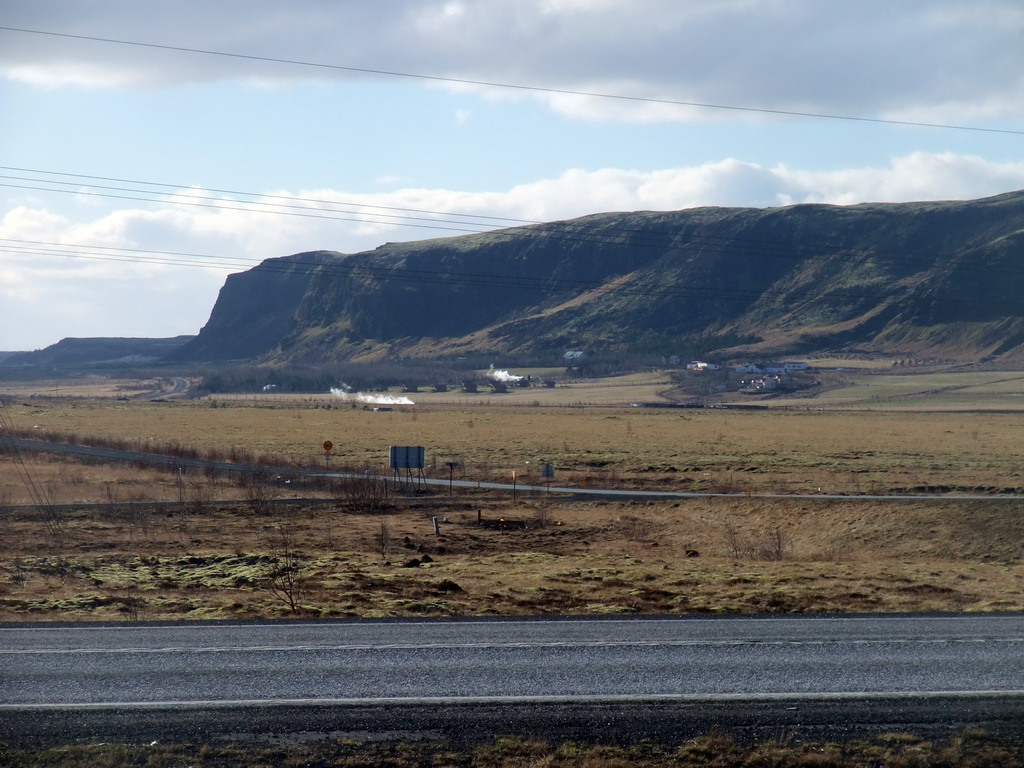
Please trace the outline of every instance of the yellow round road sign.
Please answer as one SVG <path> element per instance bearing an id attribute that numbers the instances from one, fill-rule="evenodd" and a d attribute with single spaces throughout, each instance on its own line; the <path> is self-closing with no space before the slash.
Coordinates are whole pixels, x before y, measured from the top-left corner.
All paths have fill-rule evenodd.
<path id="1" fill-rule="evenodd" d="M 323 443 L 323 448 L 324 450 L 329 452 L 333 447 L 333 442 L 329 440 L 328 440 Z"/>

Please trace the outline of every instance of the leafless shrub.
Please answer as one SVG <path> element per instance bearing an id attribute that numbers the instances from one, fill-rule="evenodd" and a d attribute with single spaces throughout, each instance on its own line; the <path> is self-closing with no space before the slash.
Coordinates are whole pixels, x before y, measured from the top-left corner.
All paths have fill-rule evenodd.
<path id="1" fill-rule="evenodd" d="M 391 490 L 387 478 L 372 474 L 368 470 L 362 473 L 350 472 L 334 479 L 332 486 L 332 494 L 341 507 L 347 511 L 359 514 L 371 514 L 383 512 L 391 506 Z"/>
<path id="2" fill-rule="evenodd" d="M 790 534 L 778 526 L 763 533 L 755 538 L 743 535 L 734 523 L 726 523 L 725 530 L 726 548 L 729 556 L 738 559 L 754 559 L 770 561 L 779 561 L 787 558 L 792 553 L 792 544 Z"/>
<path id="3" fill-rule="evenodd" d="M 138 621 L 141 614 L 145 612 L 148 608 L 148 604 L 144 598 L 133 596 L 127 596 L 119 599 L 118 611 L 132 621 Z"/>
<path id="4" fill-rule="evenodd" d="M 295 532 L 293 522 L 287 518 L 279 521 L 275 527 L 272 539 L 272 550 L 270 567 L 261 581 L 260 586 L 285 604 L 292 613 L 296 612 L 299 608 L 307 586 L 307 579 L 305 573 L 305 559 L 296 549 Z"/>
<path id="5" fill-rule="evenodd" d="M 726 549 L 729 556 L 736 559 L 745 559 L 752 558 L 755 554 L 755 549 L 747 538 L 743 536 L 736 525 L 730 522 L 725 524 L 725 531 Z"/>
<path id="6" fill-rule="evenodd" d="M 278 491 L 272 475 L 266 472 L 255 471 L 243 473 L 240 478 L 240 484 L 249 507 L 256 516 L 265 516 L 271 512 L 278 497 Z"/>
<path id="7" fill-rule="evenodd" d="M 203 514 L 209 511 L 214 499 L 213 486 L 208 482 L 204 482 L 202 478 L 190 477 L 185 485 L 185 511 L 195 515 Z"/>
<path id="8" fill-rule="evenodd" d="M 104 493 L 106 505 L 102 513 L 103 519 L 116 524 L 126 526 L 129 531 L 129 540 L 133 540 L 136 528 L 148 537 L 152 525 L 153 511 L 152 506 L 142 499 L 143 494 L 137 493 L 132 501 L 124 501 L 124 494 L 117 484 L 112 482 L 105 482 L 104 487 Z"/>
<path id="9" fill-rule="evenodd" d="M 762 535 L 759 551 L 760 558 L 764 560 L 777 561 L 784 559 L 788 556 L 792 548 L 789 535 L 782 528 L 778 526 Z"/>
<path id="10" fill-rule="evenodd" d="M 118 504 L 121 499 L 120 491 L 114 482 L 106 481 L 108 482 L 104 482 L 104 497 L 107 504 L 112 506 Z"/>
<path id="11" fill-rule="evenodd" d="M 30 570 L 25 560 L 21 558 L 16 558 L 10 565 L 2 568 L 8 575 L 12 583 L 22 588 L 26 586 L 29 580 L 29 574 Z"/>
<path id="12" fill-rule="evenodd" d="M 630 515 L 620 518 L 618 527 L 623 537 L 630 541 L 646 541 L 651 539 L 656 533 L 659 527 L 657 523 L 648 519 Z"/>
<path id="13" fill-rule="evenodd" d="M 58 580 L 61 586 L 65 585 L 74 572 L 74 566 L 68 559 L 61 557 L 43 562 L 38 566 L 38 570 L 41 575 L 54 578 Z"/>
<path id="14" fill-rule="evenodd" d="M 393 543 L 390 528 L 386 519 L 382 516 L 380 522 L 380 528 L 375 538 L 375 542 L 384 562 L 388 562 L 391 549 Z"/>

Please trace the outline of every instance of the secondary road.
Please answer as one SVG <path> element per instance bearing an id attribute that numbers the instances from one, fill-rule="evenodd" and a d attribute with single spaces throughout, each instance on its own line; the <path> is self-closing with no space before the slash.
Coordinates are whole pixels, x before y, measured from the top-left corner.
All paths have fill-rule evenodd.
<path id="1" fill-rule="evenodd" d="M 567 728 L 591 721 L 594 711 L 614 707 L 625 728 L 650 728 L 669 712 L 677 730 L 717 709 L 735 718 L 748 711 L 760 727 L 783 725 L 798 710 L 806 721 L 838 725 L 849 707 L 871 709 L 882 722 L 942 723 L 988 724 L 992 721 L 1021 724 L 1024 704 L 1024 615 L 958 615 L 948 616 L 711 618 L 335 622 L 87 626 L 41 625 L 0 627 L 0 739 L 22 740 L 45 729 L 66 729 L 86 712 L 93 731 L 131 722 L 133 711 L 178 711 L 162 723 L 177 722 L 184 731 L 225 718 L 223 728 L 246 731 L 256 722 L 247 710 L 262 712 L 281 729 L 280 716 L 289 711 L 304 725 L 325 716 L 334 730 L 373 711 L 368 721 L 388 732 L 459 707 L 466 722 L 498 707 L 502 732 L 517 731 L 541 710 L 558 711 Z"/>
<path id="2" fill-rule="evenodd" d="M 544 493 L 585 498 L 646 501 L 704 498 L 733 498 L 744 497 L 766 499 L 797 498 L 811 500 L 837 500 L 904 501 L 944 499 L 951 500 L 1020 500 L 1024 496 L 1011 494 L 931 494 L 897 494 L 877 495 L 750 493 L 745 492 L 727 493 L 629 490 L 485 482 L 439 478 L 421 478 L 401 482 L 403 486 L 411 488 L 418 484 L 446 488 L 451 487 L 500 491 L 506 493 Z M 162 466 L 213 469 L 228 472 L 264 472 L 292 477 L 332 477 L 337 478 L 363 476 L 328 472 L 317 469 L 303 469 L 250 465 L 170 456 L 140 452 L 27 439 L 0 435 L 0 449 L 6 447 L 23 451 L 40 451 L 92 457 L 112 461 L 126 461 Z"/>

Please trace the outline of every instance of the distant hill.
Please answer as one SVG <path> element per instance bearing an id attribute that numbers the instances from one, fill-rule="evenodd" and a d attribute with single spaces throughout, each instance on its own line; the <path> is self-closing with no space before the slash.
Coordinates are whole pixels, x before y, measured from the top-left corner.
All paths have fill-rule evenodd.
<path id="1" fill-rule="evenodd" d="M 229 276 L 200 335 L 167 356 L 173 360 L 207 361 L 242 358 L 305 363 L 398 356 L 419 357 L 498 352 L 512 353 L 553 352 L 574 349 L 683 353 L 696 347 L 738 357 L 848 348 L 964 358 L 1018 354 L 1024 342 L 1024 191 L 979 200 L 843 206 L 805 205 L 766 209 L 702 208 L 671 212 L 604 213 L 572 220 L 427 241 L 386 245 L 353 255 L 320 250 L 266 261 L 250 271 Z"/>
<path id="2" fill-rule="evenodd" d="M 8 353 L 0 363 L 5 366 L 38 366 L 62 368 L 67 367 L 101 365 L 132 365 L 153 363 L 174 352 L 196 337 L 192 336 L 178 336 L 170 338 L 149 339 L 145 338 L 66 338 L 42 350 Z"/>

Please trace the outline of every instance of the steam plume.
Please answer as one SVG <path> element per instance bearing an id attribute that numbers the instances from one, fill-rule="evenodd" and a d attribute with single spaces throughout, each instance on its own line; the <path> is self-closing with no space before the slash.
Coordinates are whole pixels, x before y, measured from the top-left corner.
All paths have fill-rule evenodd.
<path id="1" fill-rule="evenodd" d="M 524 377 L 520 375 L 511 374 L 506 370 L 493 370 L 488 373 L 489 378 L 499 381 L 506 382 L 516 382 L 521 381 Z"/>
<path id="2" fill-rule="evenodd" d="M 414 401 L 407 397 L 379 394 L 371 394 L 360 392 L 352 394 L 351 389 L 353 389 L 343 382 L 339 388 L 331 388 L 330 393 L 346 402 L 350 401 L 360 403 L 378 405 L 414 405 Z"/>

